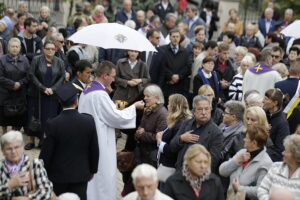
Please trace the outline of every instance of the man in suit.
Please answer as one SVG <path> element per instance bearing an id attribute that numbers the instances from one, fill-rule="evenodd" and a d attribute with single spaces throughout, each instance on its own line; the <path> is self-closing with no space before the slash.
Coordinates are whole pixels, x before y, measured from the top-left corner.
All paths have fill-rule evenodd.
<path id="1" fill-rule="evenodd" d="M 61 114 L 47 122 L 46 131 L 47 135 L 39 157 L 44 161 L 45 168 L 48 174 L 49 178 L 53 182 L 54 192 L 58 195 L 67 192 L 72 192 L 77 194 L 81 200 L 86 200 L 87 196 L 86 191 L 88 182 L 98 170 L 99 152 L 98 141 L 95 123 L 93 117 L 87 114 L 81 114 L 75 109 L 78 105 L 77 90 L 72 83 L 68 83 L 61 86 L 56 92 L 59 98 L 63 108 Z"/>
<path id="2" fill-rule="evenodd" d="M 191 61 L 189 58 L 189 54 L 187 50 L 179 45 L 180 39 L 180 33 L 178 29 L 174 29 L 170 31 L 170 44 L 166 45 L 162 47 L 165 52 L 165 58 L 166 60 L 164 70 L 164 83 L 162 89 L 165 97 L 165 101 L 167 105 L 169 95 L 177 93 L 183 94 L 187 91 L 188 83 L 188 78 L 186 78 L 190 75 L 191 69 Z"/>
<path id="3" fill-rule="evenodd" d="M 199 18 L 198 13 L 198 9 L 197 7 L 193 5 L 189 5 L 187 8 L 187 13 L 186 11 L 187 17 L 187 19 L 183 22 L 188 25 L 188 31 L 187 35 L 190 40 L 193 41 L 195 40 L 195 35 L 194 31 L 197 26 L 201 25 L 205 27 L 206 25 L 203 19 Z"/>
<path id="4" fill-rule="evenodd" d="M 81 88 L 77 88 L 82 91 L 86 86 L 87 84 L 91 82 L 91 75 L 93 70 L 92 67 L 91 63 L 86 60 L 81 60 L 77 62 L 75 66 L 76 70 L 76 76 L 73 81 L 73 83 Z M 79 94 L 81 93 L 80 91 Z"/>
<path id="5" fill-rule="evenodd" d="M 264 36 L 265 38 L 267 34 L 267 33 L 272 32 L 276 31 L 275 30 L 275 25 L 276 21 L 273 19 L 272 19 L 274 11 L 272 8 L 266 8 L 265 13 L 265 18 L 262 18 L 258 20 L 259 29 Z"/>
<path id="6" fill-rule="evenodd" d="M 162 87 L 164 80 L 164 71 L 165 59 L 165 55 L 164 51 L 160 46 L 159 48 L 160 38 L 160 31 L 156 29 L 152 29 L 147 32 L 147 38 L 152 44 L 152 45 L 156 48 L 157 52 L 148 52 L 148 54 L 146 60 L 147 67 L 149 68 L 149 72 L 151 80 L 151 84 L 152 83 L 159 85 L 161 87 Z"/>

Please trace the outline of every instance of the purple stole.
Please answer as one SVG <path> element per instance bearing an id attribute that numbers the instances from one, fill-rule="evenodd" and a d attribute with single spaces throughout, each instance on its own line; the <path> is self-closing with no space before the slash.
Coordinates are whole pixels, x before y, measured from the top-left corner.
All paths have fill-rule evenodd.
<path id="1" fill-rule="evenodd" d="M 101 90 L 106 91 L 100 83 L 96 81 L 92 81 L 91 83 L 87 85 L 83 92 L 85 94 L 95 91 L 97 91 Z"/>
<path id="2" fill-rule="evenodd" d="M 250 68 L 249 67 L 249 71 L 250 71 L 255 74 L 260 74 L 268 72 L 273 71 L 272 67 L 269 66 L 264 64 L 260 64 L 255 66 L 254 66 Z"/>

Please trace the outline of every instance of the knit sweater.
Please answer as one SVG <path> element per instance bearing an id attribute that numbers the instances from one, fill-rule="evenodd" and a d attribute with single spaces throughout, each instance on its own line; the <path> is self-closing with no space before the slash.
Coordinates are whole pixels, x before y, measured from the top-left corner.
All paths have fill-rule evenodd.
<path id="1" fill-rule="evenodd" d="M 284 188 L 287 189 L 294 194 L 295 198 L 295 200 L 300 200 L 300 168 L 298 168 L 290 178 L 288 175 L 288 165 L 283 162 L 275 162 L 270 169 L 267 174 L 262 181 L 257 191 L 257 193 L 259 200 L 268 200 L 270 195 L 272 191 L 280 188 Z"/>

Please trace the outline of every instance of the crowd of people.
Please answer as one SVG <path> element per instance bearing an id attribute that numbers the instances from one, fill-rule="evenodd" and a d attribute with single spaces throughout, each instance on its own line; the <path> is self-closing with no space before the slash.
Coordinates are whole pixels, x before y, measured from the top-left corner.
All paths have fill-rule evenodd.
<path id="1" fill-rule="evenodd" d="M 229 17 L 223 26 L 218 23 L 218 4 L 208 0 L 199 5 L 193 1 L 179 0 L 175 5 L 170 0 L 162 0 L 158 2 L 147 1 L 143 4 L 133 4 L 131 0 L 123 0 L 119 10 L 115 10 L 114 5 L 110 0 L 104 0 L 97 3 L 85 2 L 76 4 L 74 14 L 70 16 L 65 27 L 58 27 L 48 7 L 43 5 L 36 19 L 29 11 L 27 2 L 21 1 L 16 9 L 7 7 L 6 15 L 0 20 L 0 124 L 2 128 L 1 147 L 4 157 L 0 167 L 0 199 L 26 200 L 31 199 L 117 200 L 117 170 L 121 171 L 124 185 L 121 195 L 127 200 L 173 199 L 178 200 L 193 199 L 210 200 L 235 199 L 237 194 L 241 199 L 278 200 L 300 200 L 300 38 L 287 37 L 279 32 L 293 22 L 293 8 L 283 10 L 283 18 L 274 8 L 274 2 L 269 1 L 259 21 L 247 24 L 239 19 L 237 9 L 228 10 Z M 157 52 L 141 52 L 131 49 L 106 49 L 90 45 L 74 43 L 67 38 L 89 24 L 116 22 L 132 28 L 144 35 L 155 48 Z M 121 134 L 127 134 L 125 148 L 117 153 L 116 142 Z M 41 149 L 39 159 L 29 159 L 24 150 Z M 28 136 L 28 142 L 24 143 L 22 133 Z M 220 33 L 216 38 L 218 26 L 222 27 Z"/>

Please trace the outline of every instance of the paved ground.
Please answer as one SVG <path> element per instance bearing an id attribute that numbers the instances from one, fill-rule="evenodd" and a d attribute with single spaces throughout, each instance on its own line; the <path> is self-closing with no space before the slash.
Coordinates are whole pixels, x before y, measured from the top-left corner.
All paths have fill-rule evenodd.
<path id="1" fill-rule="evenodd" d="M 123 187 L 122 177 L 120 173 L 118 171 L 117 176 L 117 200 L 121 200 L 122 199 L 120 195 L 121 191 L 122 191 Z M 125 145 L 126 137 L 126 135 L 122 134 L 122 137 L 118 139 L 117 146 L 117 151 L 119 151 L 123 149 Z M 29 157 L 33 158 L 37 158 L 39 156 L 40 150 L 38 149 L 33 149 L 29 151 L 24 150 L 26 151 L 25 152 Z M 0 151 L 0 152 L 0 158 L 2 161 L 3 157 L 2 151 Z M 2 135 L 2 130 L 0 127 L 0 135 Z M 25 141 L 27 141 L 27 136 L 24 136 Z"/>

